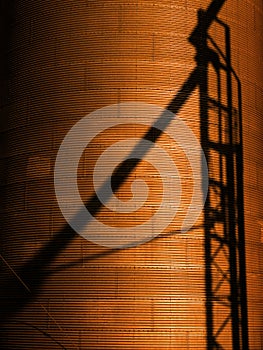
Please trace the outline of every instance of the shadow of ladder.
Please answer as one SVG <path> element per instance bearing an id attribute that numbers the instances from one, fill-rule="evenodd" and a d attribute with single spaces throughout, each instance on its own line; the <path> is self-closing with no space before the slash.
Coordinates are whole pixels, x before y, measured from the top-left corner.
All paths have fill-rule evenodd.
<path id="1" fill-rule="evenodd" d="M 244 350 L 249 350 L 248 339 L 246 284 L 244 224 L 242 144 L 241 86 L 240 82 L 231 65 L 230 29 L 225 23 L 216 18 L 215 23 L 223 30 L 224 38 L 224 46 L 222 50 L 209 34 L 206 26 L 202 25 L 205 21 L 205 12 L 200 10 L 198 19 L 201 30 L 190 38 L 190 42 L 195 46 L 197 51 L 196 58 L 197 64 L 201 73 L 199 79 L 201 144 L 206 156 L 209 174 L 209 187 L 205 210 L 205 264 L 206 306 L 207 349 Z"/>

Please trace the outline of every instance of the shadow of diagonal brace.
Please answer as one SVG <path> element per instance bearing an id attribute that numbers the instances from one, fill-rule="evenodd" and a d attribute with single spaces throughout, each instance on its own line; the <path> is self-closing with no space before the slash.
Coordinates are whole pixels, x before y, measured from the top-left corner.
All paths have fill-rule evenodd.
<path id="1" fill-rule="evenodd" d="M 5 285 L 1 287 L 0 296 L 1 322 L 5 322 L 5 320 L 13 315 L 36 297 L 41 287 L 50 273 L 48 269 L 58 254 L 64 250 L 77 235 L 75 231 L 67 224 L 63 229 L 54 236 L 52 240 L 42 247 L 33 258 L 28 261 L 17 273 L 20 278 L 30 289 L 29 291 L 15 278 L 8 280 Z M 195 89 L 199 85 L 199 81 L 202 76 L 202 69 L 198 65 L 190 74 L 174 98 L 166 108 L 173 113 L 177 114 L 186 102 Z M 203 19 L 194 29 L 188 39 L 195 46 L 198 41 L 198 37 L 205 35 L 226 0 L 213 0 L 205 12 L 203 11 Z M 165 130 L 172 120 L 162 115 L 160 117 L 145 134 L 141 142 L 147 140 L 156 143 L 163 132 L 159 129 Z M 122 178 L 116 174 L 116 178 L 120 180 L 114 183 L 114 192 L 118 189 L 136 167 L 141 160 L 134 158 L 127 168 L 127 162 L 124 169 L 121 164 L 117 171 L 122 174 Z M 86 204 L 86 207 L 94 217 L 98 213 L 102 205 L 95 193 Z M 138 153 L 143 160 L 143 156 L 151 149 L 143 147 L 143 154 L 140 141 L 130 154 L 130 158 L 138 157 Z M 117 249 L 108 249 L 103 252 L 90 257 L 89 260 L 95 259 L 104 255 L 108 255 L 114 253 Z M 105 184 L 104 183 L 99 190 L 102 194 L 105 189 Z M 79 214 L 72 220 L 78 220 Z"/>

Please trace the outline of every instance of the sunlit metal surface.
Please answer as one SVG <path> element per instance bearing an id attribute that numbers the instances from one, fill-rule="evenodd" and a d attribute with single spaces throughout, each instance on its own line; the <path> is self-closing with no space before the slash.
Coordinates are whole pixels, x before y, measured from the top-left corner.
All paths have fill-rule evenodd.
<path id="1" fill-rule="evenodd" d="M 247 350 L 246 343 L 249 337 L 249 349 L 262 349 L 262 248 L 260 223 L 262 219 L 262 130 L 262 0 L 132 1 L 25 1 L 2 1 L 2 23 L 6 22 L 2 76 L 1 125 L 3 145 L 3 203 L 1 252 L 2 260 L 1 295 L 2 349 L 17 349 L 204 349 Z M 161 106 L 175 113 L 192 129 L 209 156 L 210 193 L 209 206 L 189 232 L 181 234 L 175 219 L 157 238 L 142 245 L 127 249 L 108 249 L 89 242 L 68 228 L 55 198 L 53 171 L 58 149 L 67 132 L 84 116 L 102 107 L 128 101 L 140 101 Z M 79 168 L 79 187 L 85 201 L 90 192 L 86 185 L 90 174 L 85 152 Z M 192 192 L 186 181 L 182 185 L 186 203 L 180 207 L 179 214 L 183 217 Z M 106 142 L 98 138 L 94 144 L 94 156 L 116 136 L 109 134 Z M 146 180 L 153 185 L 157 202 L 161 194 L 161 185 L 151 176 Z M 154 141 L 170 145 L 165 135 L 152 135 Z M 141 164 L 136 174 L 146 176 L 149 164 Z M 236 164 L 244 163 L 244 187 Z M 246 254 L 246 269 L 247 295 L 244 283 L 244 250 Z M 243 159 L 237 151 L 236 145 L 243 145 Z M 199 9 L 208 10 L 203 23 Z M 244 230 L 245 234 L 245 250 L 240 235 Z M 182 162 L 181 173 L 187 172 L 186 164 Z M 237 81 L 241 82 L 242 92 L 240 96 Z M 239 138 L 243 124 L 243 144 Z M 119 198 L 126 199 L 120 187 Z M 242 226 L 242 213 L 245 218 L 245 231 Z M 240 192 L 244 191 L 244 210 Z M 248 323 L 246 319 L 246 305 L 248 309 Z M 140 215 L 131 220 L 142 220 Z"/>

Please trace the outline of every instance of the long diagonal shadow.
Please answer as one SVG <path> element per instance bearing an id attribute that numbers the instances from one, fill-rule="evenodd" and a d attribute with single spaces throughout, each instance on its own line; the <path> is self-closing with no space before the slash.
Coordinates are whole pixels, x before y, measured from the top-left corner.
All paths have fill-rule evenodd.
<path id="1" fill-rule="evenodd" d="M 20 282 L 15 278 L 8 280 L 1 290 L 0 295 L 1 322 L 3 323 L 15 313 L 22 309 L 26 304 L 35 299 L 39 292 L 42 285 L 50 274 L 49 267 L 54 260 L 77 236 L 76 232 L 67 224 L 61 231 L 55 235 L 53 239 L 40 249 L 38 253 L 20 269 L 17 273 L 20 277 L 30 289 L 29 293 Z M 113 191 L 117 191 L 122 184 L 136 167 L 141 160 L 137 158 L 139 153 L 141 158 L 148 152 L 150 148 L 141 148 L 143 140 L 150 140 L 153 144 L 157 142 L 162 133 L 159 128 L 163 130 L 171 123 L 171 119 L 167 119 L 163 114 L 147 132 L 142 139 L 130 154 L 131 161 L 127 167 L 127 163 L 120 165 L 118 172 L 123 177 L 116 175 L 116 181 L 114 182 Z M 199 84 L 200 79 L 202 76 L 202 67 L 197 66 L 191 73 L 182 86 L 174 98 L 166 108 L 175 114 L 179 112 L 195 89 Z M 189 37 L 189 41 L 194 45 L 200 36 L 206 33 L 212 23 L 226 0 L 213 0 L 203 15 L 203 21 L 198 23 Z M 97 215 L 102 205 L 95 193 L 86 204 L 86 207 L 93 216 Z M 103 252 L 89 257 L 89 261 L 105 255 L 113 254 L 118 249 L 108 249 Z M 102 194 L 105 188 L 105 184 L 99 190 Z M 80 214 L 79 212 L 73 220 L 77 220 Z"/>

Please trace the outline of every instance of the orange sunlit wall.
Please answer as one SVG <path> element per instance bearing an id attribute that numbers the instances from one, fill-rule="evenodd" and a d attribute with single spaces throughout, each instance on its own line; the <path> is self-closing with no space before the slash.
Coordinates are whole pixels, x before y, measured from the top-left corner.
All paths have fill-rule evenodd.
<path id="1" fill-rule="evenodd" d="M 161 0 L 58 1 L 20 0 L 2 2 L 2 55 L 1 138 L 4 146 L 1 152 L 2 217 L 1 262 L 1 349 L 102 349 L 181 349 L 246 349 L 257 350 L 263 348 L 262 321 L 263 253 L 263 204 L 262 113 L 262 64 L 263 4 L 261 0 Z M 133 247 L 118 249 L 102 246 L 84 238 L 71 229 L 60 210 L 55 193 L 54 170 L 58 150 L 68 131 L 85 116 L 103 107 L 126 102 L 141 102 L 155 105 L 174 112 L 196 136 L 207 158 L 209 184 L 207 205 L 189 231 L 181 232 L 182 223 L 187 215 L 194 189 L 191 166 L 177 143 L 164 131 L 159 138 L 151 136 L 165 150 L 176 166 L 180 178 L 181 194 L 176 215 L 154 239 Z M 131 187 L 134 180 L 141 179 L 149 185 L 148 199 L 143 207 L 128 215 L 103 208 L 97 213 L 98 219 L 112 227 L 130 229 L 131 233 L 157 210 L 163 197 L 163 180 L 155 167 L 145 160 L 138 164 L 116 192 L 116 197 L 125 202 L 132 198 Z M 93 195 L 92 175 L 96 162 L 102 151 L 130 136 L 141 139 L 149 126 L 136 126 L 136 118 L 128 117 L 127 125 L 110 128 L 95 137 L 84 150 L 78 166 L 78 187 L 83 203 Z M 197 26 L 205 31 L 191 39 L 191 34 Z M 169 196 L 167 208 L 173 205 L 173 197 Z M 207 17 L 202 18 L 200 9 L 206 10 Z M 125 172 L 119 174 L 120 180 L 126 176 Z M 201 178 L 199 190 L 202 197 Z"/>

